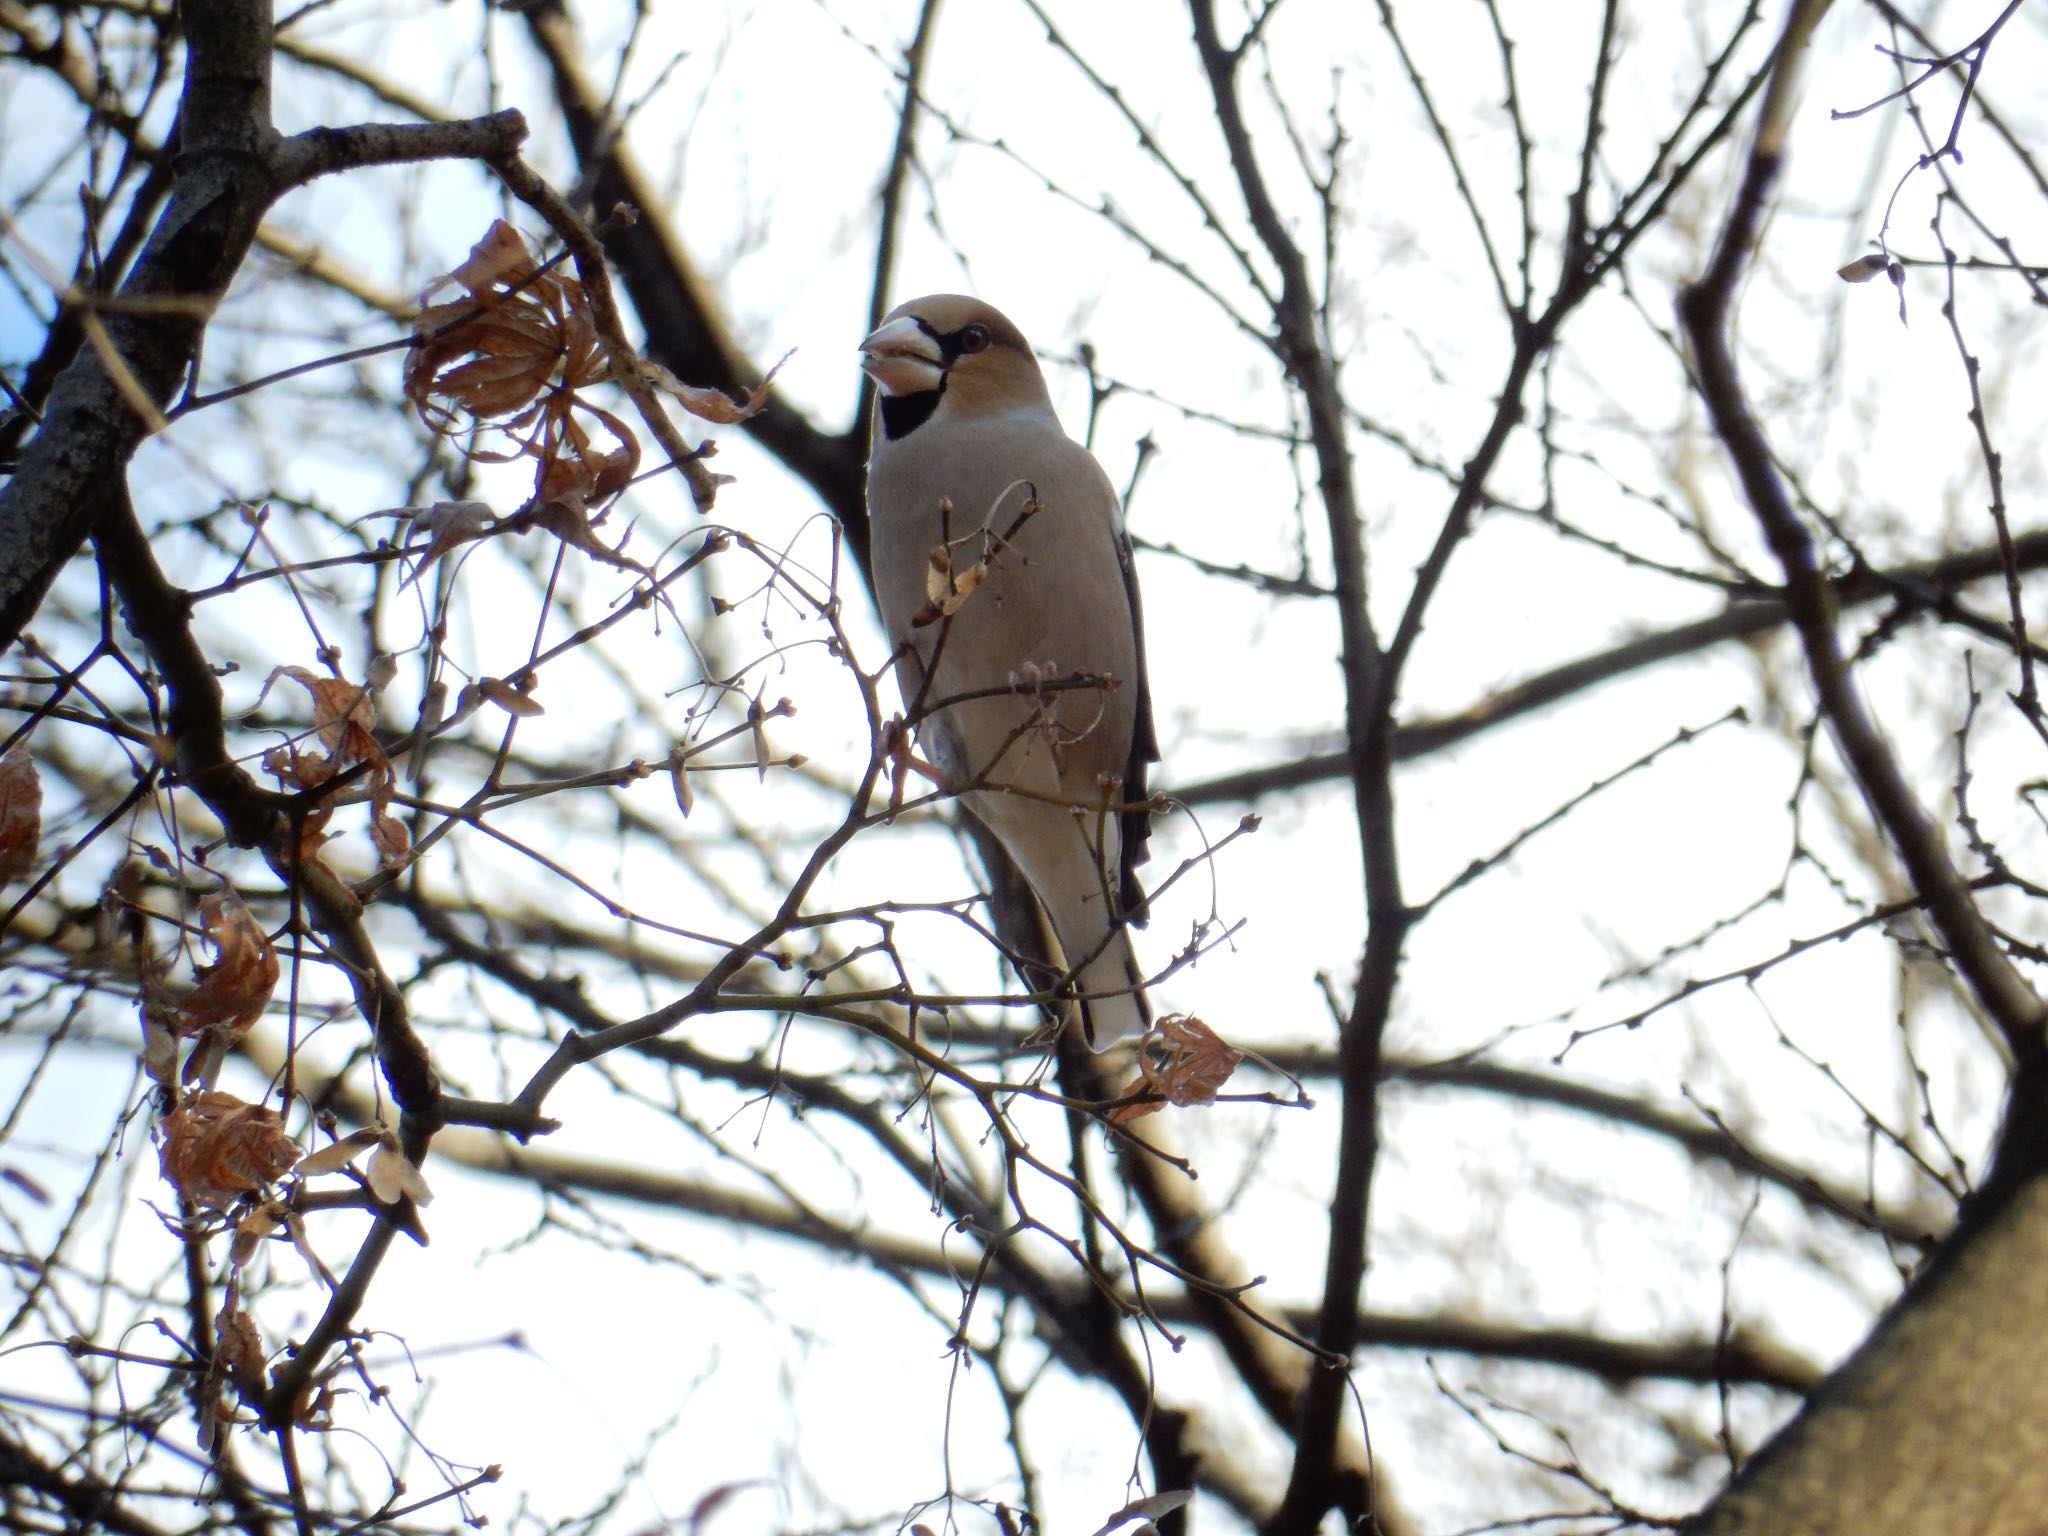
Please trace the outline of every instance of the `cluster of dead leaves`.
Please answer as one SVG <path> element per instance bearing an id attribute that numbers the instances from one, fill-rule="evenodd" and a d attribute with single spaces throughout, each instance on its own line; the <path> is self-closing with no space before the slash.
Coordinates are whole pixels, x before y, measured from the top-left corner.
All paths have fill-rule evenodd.
<path id="1" fill-rule="evenodd" d="M 500 219 L 471 250 L 467 259 L 433 286 L 459 285 L 465 296 L 424 308 L 414 324 L 416 342 L 407 357 L 404 390 L 425 424 L 440 435 L 455 436 L 472 420 L 503 434 L 514 446 L 501 452 L 471 446 L 470 456 L 489 462 L 511 462 L 526 456 L 536 462 L 535 500 L 582 513 L 613 498 L 631 481 L 641 459 L 638 441 L 623 420 L 583 397 L 581 392 L 609 378 L 611 368 L 580 282 L 541 265 L 516 230 Z"/>
<path id="2" fill-rule="evenodd" d="M 276 1109 L 242 1100 L 230 1092 L 209 1089 L 183 1098 L 160 1122 L 159 1158 L 162 1175 L 186 1201 L 215 1212 L 241 1206 L 233 1226 L 228 1294 L 215 1320 L 214 1350 L 198 1389 L 208 1449 L 217 1452 L 238 1419 L 221 1388 L 231 1384 L 243 1406 L 260 1409 L 272 1378 L 260 1331 L 243 1304 L 249 1265 L 266 1241 L 283 1232 L 321 1281 L 332 1288 L 336 1281 L 311 1247 L 301 1216 L 286 1199 L 266 1192 L 289 1172 L 302 1179 L 340 1171 L 370 1149 L 362 1179 L 379 1201 L 390 1206 L 407 1197 L 424 1206 L 433 1194 L 388 1127 L 368 1126 L 303 1156 Z M 310 1427 L 324 1420 L 330 1393 L 324 1385 L 310 1381 L 292 1410 L 294 1423 Z"/>
<path id="3" fill-rule="evenodd" d="M 761 411 L 779 364 L 742 399 L 680 381 L 666 367 L 637 357 L 618 364 L 605 343 L 583 283 L 539 260 L 518 231 L 499 219 L 472 248 L 466 260 L 429 286 L 428 295 L 455 285 L 462 297 L 425 306 L 416 320 L 404 375 L 404 391 L 427 427 L 451 439 L 476 424 L 510 441 L 504 450 L 468 444 L 463 451 L 480 462 L 534 461 L 533 518 L 559 537 L 612 564 L 620 558 L 589 531 L 604 507 L 634 480 L 642 455 L 639 439 L 624 418 L 589 399 L 588 390 L 616 379 L 615 365 L 635 370 L 634 389 L 650 386 L 674 396 L 692 415 L 721 424 L 739 423 Z M 472 515 L 454 529 L 439 529 L 415 576 L 444 548 L 481 532 L 484 524 Z M 702 472 L 699 494 L 707 499 L 719 478 Z"/>
<path id="4" fill-rule="evenodd" d="M 361 1177 L 377 1200 L 389 1206 L 407 1198 L 423 1206 L 434 1197 L 418 1167 L 405 1156 L 396 1134 L 384 1126 L 367 1126 L 302 1156 L 296 1141 L 284 1131 L 279 1113 L 268 1106 L 251 1104 L 223 1090 L 208 1090 L 185 1097 L 161 1122 L 160 1171 L 183 1198 L 210 1209 L 225 1209 L 244 1196 L 257 1194 L 290 1172 L 304 1179 L 341 1171 L 370 1151 Z M 272 1200 L 255 1206 L 238 1225 L 233 1260 L 238 1267 L 252 1255 L 258 1242 L 297 1220 L 286 1207 Z"/>
<path id="5" fill-rule="evenodd" d="M 226 886 L 199 901 L 200 932 L 215 958 L 194 968 L 195 986 L 181 992 L 172 986 L 138 925 L 141 1004 L 146 1066 L 172 1106 L 160 1122 L 159 1158 L 162 1175 L 185 1199 L 215 1210 L 260 1192 L 290 1171 L 306 1178 L 339 1171 L 370 1150 L 364 1181 L 379 1201 L 390 1205 L 405 1197 L 426 1205 L 432 1194 L 390 1130 L 380 1126 L 365 1128 L 302 1157 L 276 1111 L 211 1087 L 182 1095 L 177 1056 L 184 1042 L 194 1042 L 183 1078 L 211 1081 L 213 1063 L 244 1038 L 266 1010 L 281 972 L 274 945 L 239 894 Z M 132 878 L 116 877 L 115 897 L 133 903 Z M 239 1249 L 250 1233 L 238 1227 L 238 1265 L 246 1256 Z M 254 1238 L 270 1235 L 266 1226 Z"/>
<path id="6" fill-rule="evenodd" d="M 401 1153 L 395 1134 L 380 1126 L 366 1127 L 302 1157 L 276 1111 L 212 1090 L 188 1097 L 162 1120 L 159 1156 L 163 1175 L 187 1201 L 218 1210 L 261 1192 L 289 1171 L 303 1178 L 342 1170 L 367 1148 L 374 1148 L 363 1178 L 380 1201 L 391 1205 L 408 1195 L 421 1205 L 433 1198 L 417 1168 Z M 231 1384 L 244 1407 L 260 1410 L 271 1382 L 269 1356 L 256 1323 L 243 1303 L 250 1281 L 248 1267 L 266 1240 L 285 1233 L 312 1270 L 331 1289 L 337 1281 L 309 1244 L 302 1217 L 283 1198 L 250 1199 L 234 1224 L 227 1295 L 215 1320 L 214 1350 L 197 1393 L 205 1407 L 203 1428 L 209 1450 L 217 1453 L 238 1417 L 221 1390 Z M 329 1386 L 310 1380 L 291 1410 L 294 1422 L 305 1428 L 324 1424 L 333 1395 Z"/>
<path id="7" fill-rule="evenodd" d="M 1108 1114 L 1111 1124 L 1126 1124 L 1167 1106 L 1209 1105 L 1246 1055 L 1227 1044 L 1194 1015 L 1170 1015 L 1158 1020 L 1138 1042 L 1138 1075 L 1119 1097 L 1133 1102 L 1121 1103 Z"/>
<path id="8" fill-rule="evenodd" d="M 360 765 L 366 768 L 365 783 L 371 804 L 371 836 L 384 866 L 401 864 L 410 850 L 410 835 L 404 823 L 389 813 L 397 783 L 394 768 L 374 733 L 376 710 L 371 685 L 319 674 L 300 666 L 280 666 L 272 671 L 256 701 L 259 706 L 280 678 L 288 678 L 305 688 L 313 704 L 312 746 L 302 737 L 265 751 L 262 766 L 288 788 L 300 791 L 317 789 Z M 304 863 L 312 863 L 329 836 L 325 829 L 334 811 L 333 797 L 323 797 L 302 817 L 299 856 Z"/>

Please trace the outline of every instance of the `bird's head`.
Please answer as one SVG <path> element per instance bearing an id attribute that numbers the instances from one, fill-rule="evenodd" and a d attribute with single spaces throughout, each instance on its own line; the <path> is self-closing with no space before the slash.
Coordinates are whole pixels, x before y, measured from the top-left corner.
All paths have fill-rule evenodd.
<path id="1" fill-rule="evenodd" d="M 899 305 L 861 345 L 862 367 L 882 391 L 884 418 L 896 417 L 912 425 L 930 415 L 943 397 L 949 416 L 975 415 L 1042 405 L 1049 408 L 1050 398 L 1042 375 L 1025 337 L 1004 315 L 986 303 L 961 295 L 932 295 Z"/>

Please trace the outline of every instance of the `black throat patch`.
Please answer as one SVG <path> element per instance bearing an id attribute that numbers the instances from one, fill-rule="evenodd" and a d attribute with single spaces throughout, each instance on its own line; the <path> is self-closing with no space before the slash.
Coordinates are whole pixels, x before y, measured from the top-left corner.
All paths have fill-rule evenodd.
<path id="1" fill-rule="evenodd" d="M 878 396 L 880 417 L 886 439 L 893 442 L 902 439 L 931 417 L 939 402 L 944 389 L 943 380 L 939 387 L 914 394 L 893 396 L 884 394 Z"/>

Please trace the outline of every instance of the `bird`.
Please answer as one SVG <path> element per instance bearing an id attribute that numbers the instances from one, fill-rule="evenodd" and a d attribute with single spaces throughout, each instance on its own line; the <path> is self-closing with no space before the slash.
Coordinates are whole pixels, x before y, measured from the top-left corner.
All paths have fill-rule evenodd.
<path id="1" fill-rule="evenodd" d="M 1059 944 L 1086 1044 L 1098 1051 L 1149 1028 L 1152 1014 L 1129 928 L 1145 923 L 1145 896 L 1136 873 L 1149 841 L 1148 767 L 1159 760 L 1132 553 L 1115 487 L 1091 452 L 1062 429 L 1038 361 L 1020 329 L 985 301 L 940 293 L 899 304 L 861 344 L 862 368 L 877 386 L 867 476 L 871 578 L 908 714 L 943 783 L 987 826 L 1026 878 Z"/>

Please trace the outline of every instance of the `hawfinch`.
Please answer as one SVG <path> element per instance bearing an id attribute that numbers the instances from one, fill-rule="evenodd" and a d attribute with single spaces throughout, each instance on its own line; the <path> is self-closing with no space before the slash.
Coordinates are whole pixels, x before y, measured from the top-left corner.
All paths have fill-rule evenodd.
<path id="1" fill-rule="evenodd" d="M 1147 765 L 1157 760 L 1132 559 L 1115 490 L 1093 455 L 1063 432 L 1032 350 L 1019 330 L 996 309 L 963 295 L 935 295 L 900 305 L 861 345 L 864 369 L 879 386 L 867 480 L 874 587 L 884 623 L 896 648 L 898 681 L 927 756 L 1011 855 L 1038 897 L 1068 965 L 1086 1041 L 1097 1050 L 1146 1028 L 1152 1018 L 1126 924 L 1143 922 L 1143 895 L 1133 868 L 1147 856 Z"/>

